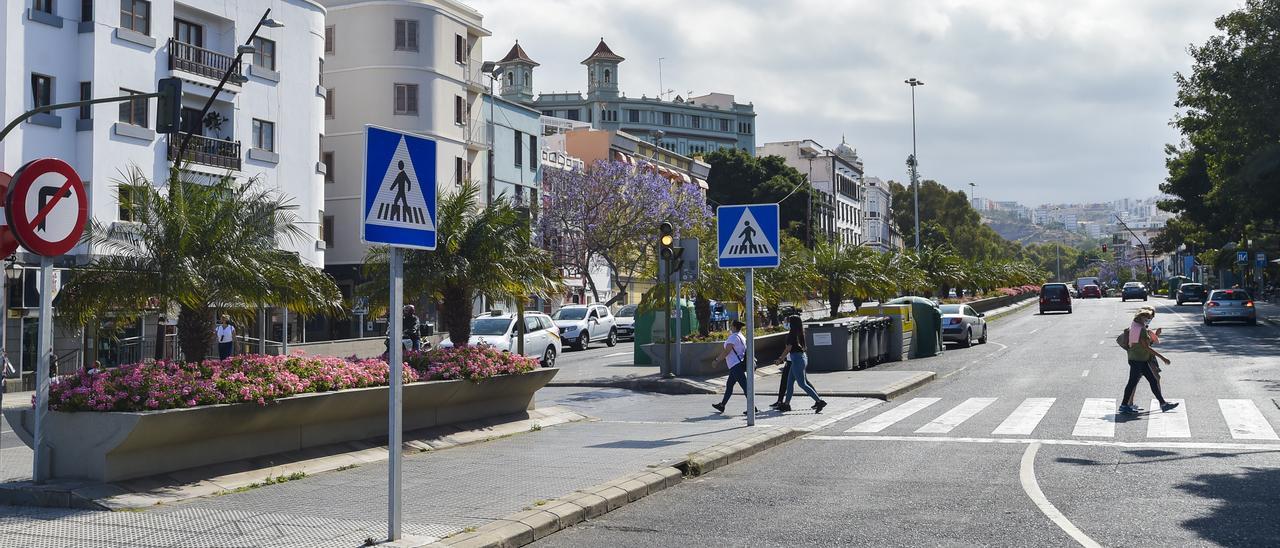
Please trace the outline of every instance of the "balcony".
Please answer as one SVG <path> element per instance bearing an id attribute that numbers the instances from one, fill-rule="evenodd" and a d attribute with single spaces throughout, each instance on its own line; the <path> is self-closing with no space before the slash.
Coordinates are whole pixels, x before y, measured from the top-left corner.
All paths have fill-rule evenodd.
<path id="1" fill-rule="evenodd" d="M 183 160 L 198 164 L 223 168 L 237 171 L 241 169 L 241 143 L 237 141 L 228 141 L 197 135 L 191 135 L 191 140 L 185 152 Z M 187 134 L 176 134 L 175 138 L 169 139 L 168 152 L 168 160 L 172 161 L 176 159 L 181 144 Z"/>
<path id="2" fill-rule="evenodd" d="M 232 80 L 238 80 L 241 76 L 241 68 L 233 56 L 222 54 L 170 38 L 169 43 L 169 70 L 178 70 L 201 76 L 216 81 L 220 81 L 229 67 L 233 67 L 232 74 Z"/>

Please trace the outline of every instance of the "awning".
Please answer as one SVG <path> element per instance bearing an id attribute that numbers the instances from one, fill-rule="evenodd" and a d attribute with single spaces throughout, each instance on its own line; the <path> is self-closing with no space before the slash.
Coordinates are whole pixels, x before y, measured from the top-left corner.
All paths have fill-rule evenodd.
<path id="1" fill-rule="evenodd" d="M 709 186 L 705 180 L 698 178 L 693 179 L 695 180 L 699 188 L 705 190 L 709 189 Z"/>
<path id="2" fill-rule="evenodd" d="M 689 184 L 693 181 L 692 180 L 691 177 L 687 174 L 683 173 L 679 173 L 684 183 Z"/>

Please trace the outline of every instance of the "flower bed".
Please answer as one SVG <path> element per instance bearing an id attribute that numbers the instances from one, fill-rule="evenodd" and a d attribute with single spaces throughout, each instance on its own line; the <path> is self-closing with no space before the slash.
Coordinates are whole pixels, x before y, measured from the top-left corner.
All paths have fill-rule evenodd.
<path id="1" fill-rule="evenodd" d="M 326 357 L 241 355 L 226 359 L 187 363 L 158 361 L 126 365 L 115 368 L 87 371 L 61 377 L 50 385 L 50 409 L 57 411 L 141 411 L 195 407 L 206 405 L 253 402 L 263 406 L 277 399 L 304 393 L 323 392 L 388 385 L 389 367 L 385 360 Z M 500 375 L 529 372 L 537 367 L 538 360 L 503 352 L 488 346 L 469 346 L 408 353 L 403 371 L 403 382 L 462 379 L 476 381 Z"/>

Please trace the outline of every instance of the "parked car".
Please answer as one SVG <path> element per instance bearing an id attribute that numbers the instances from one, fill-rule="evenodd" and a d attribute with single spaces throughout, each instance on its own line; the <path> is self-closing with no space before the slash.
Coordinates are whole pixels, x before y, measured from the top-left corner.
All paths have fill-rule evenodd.
<path id="1" fill-rule="evenodd" d="M 1099 286 L 1090 284 L 1083 287 L 1080 291 L 1080 299 L 1095 298 L 1102 299 L 1102 293 Z"/>
<path id="2" fill-rule="evenodd" d="M 1175 299 L 1177 304 L 1181 305 L 1185 302 L 1193 301 L 1203 304 L 1206 299 L 1206 289 L 1203 284 L 1197 283 L 1183 283 L 1178 288 Z"/>
<path id="3" fill-rule="evenodd" d="M 1146 287 L 1140 282 L 1132 281 L 1130 282 L 1126 282 L 1122 288 L 1121 295 L 1122 302 L 1132 299 L 1139 299 L 1146 301 L 1148 298 Z"/>
<path id="4" fill-rule="evenodd" d="M 942 336 L 944 342 L 957 342 L 963 347 L 971 346 L 976 337 L 978 344 L 985 344 L 987 340 L 987 325 L 984 318 L 985 314 L 976 312 L 970 305 L 945 304 L 940 306 L 942 326 Z"/>
<path id="5" fill-rule="evenodd" d="M 1251 325 L 1257 325 L 1256 308 L 1252 299 L 1248 292 L 1240 289 L 1213 290 L 1203 306 L 1203 321 L 1206 326 L 1219 321 L 1244 321 Z"/>
<path id="6" fill-rule="evenodd" d="M 527 313 L 524 315 L 525 329 L 524 356 L 539 357 L 542 367 L 554 367 L 558 356 L 562 349 L 560 335 L 555 323 L 549 316 L 539 313 Z M 473 318 L 471 325 L 471 335 L 467 343 L 474 345 L 485 344 L 509 352 L 516 352 L 519 346 L 517 326 L 514 314 L 495 312 Z M 447 338 L 439 345 L 444 348 L 452 347 L 452 343 Z"/>
<path id="7" fill-rule="evenodd" d="M 559 329 L 561 337 L 579 350 L 586 350 L 592 341 L 604 341 L 608 347 L 616 346 L 618 335 L 615 318 L 608 308 L 600 304 L 589 305 L 571 305 L 563 307 L 555 312 L 552 317 Z"/>
<path id="8" fill-rule="evenodd" d="M 634 340 L 635 332 L 635 327 L 634 327 L 637 305 L 632 304 L 621 307 L 615 315 L 615 321 L 618 337 Z"/>
<path id="9" fill-rule="evenodd" d="M 1070 287 L 1065 283 L 1050 283 L 1042 285 L 1040 293 L 1040 313 L 1043 314 L 1050 311 L 1065 311 L 1069 314 L 1072 313 L 1072 297 Z"/>

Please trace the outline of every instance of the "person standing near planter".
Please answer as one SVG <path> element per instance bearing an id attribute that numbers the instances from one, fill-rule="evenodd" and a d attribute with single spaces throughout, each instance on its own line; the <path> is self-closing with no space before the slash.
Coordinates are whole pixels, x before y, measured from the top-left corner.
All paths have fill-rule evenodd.
<path id="1" fill-rule="evenodd" d="M 783 356 L 790 359 L 789 379 L 786 394 L 786 399 L 782 405 L 777 408 L 781 412 L 791 411 L 790 401 L 793 394 L 795 385 L 798 384 L 816 402 L 811 408 L 819 414 L 828 403 L 821 399 L 807 378 L 806 372 L 807 364 L 807 357 L 805 353 L 805 336 L 802 319 L 799 315 L 793 315 L 786 318 L 790 329 L 785 340 L 785 345 Z M 781 363 L 781 358 L 775 363 Z"/>
<path id="2" fill-rule="evenodd" d="M 729 369 L 725 392 L 721 402 L 711 406 L 719 412 L 723 413 L 727 404 L 733 395 L 733 388 L 735 384 L 741 385 L 744 396 L 747 396 L 746 373 L 747 365 L 745 361 L 746 349 L 746 341 L 741 329 L 746 325 L 740 321 L 733 321 L 730 328 L 730 333 L 723 345 L 721 353 L 717 356 L 716 361 L 724 360 Z"/>
<path id="3" fill-rule="evenodd" d="M 234 325 L 231 323 L 229 315 L 223 314 L 219 323 L 215 330 L 217 339 L 219 359 L 224 360 L 228 359 L 233 352 L 235 329 Z"/>

